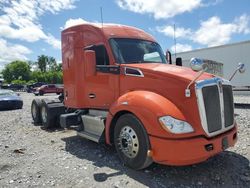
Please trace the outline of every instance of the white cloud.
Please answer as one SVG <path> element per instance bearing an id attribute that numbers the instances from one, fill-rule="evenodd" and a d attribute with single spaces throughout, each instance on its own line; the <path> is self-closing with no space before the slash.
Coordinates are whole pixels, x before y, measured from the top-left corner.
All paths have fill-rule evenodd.
<path id="1" fill-rule="evenodd" d="M 49 33 L 45 39 L 47 43 L 51 45 L 56 49 L 60 49 L 61 47 L 61 41 L 55 38 L 53 35 L 50 34 Z"/>
<path id="2" fill-rule="evenodd" d="M 250 16 L 244 14 L 239 17 L 235 18 L 233 22 L 229 23 L 223 23 L 219 17 L 215 16 L 211 17 L 205 21 L 201 21 L 200 26 L 197 30 L 192 30 L 189 28 L 176 28 L 176 38 L 181 38 L 189 40 L 196 43 L 210 47 L 213 46 L 222 45 L 228 43 L 231 39 L 234 34 L 249 34 L 250 32 L 250 25 L 249 27 Z M 173 37 L 174 29 L 172 26 L 166 25 L 168 26 L 156 27 L 157 31 L 169 37 Z"/>
<path id="3" fill-rule="evenodd" d="M 192 46 L 191 46 L 187 44 L 183 44 L 177 43 L 176 46 L 177 47 L 173 46 L 171 47 L 171 51 L 174 52 L 175 52 L 175 48 L 176 48 L 176 53 L 188 51 L 191 51 L 192 50 Z"/>
<path id="4" fill-rule="evenodd" d="M 31 50 L 30 50 L 24 46 L 16 44 L 9 43 L 5 40 L 4 39 L 0 39 L 0 69 L 3 68 L 3 65 L 9 62 L 16 60 L 27 60 L 26 54 L 27 55 L 31 53 Z"/>
<path id="5" fill-rule="evenodd" d="M 202 5 L 204 7 L 212 6 L 216 6 L 216 5 L 221 3 L 225 0 L 211 0 L 207 2 L 203 2 Z"/>
<path id="6" fill-rule="evenodd" d="M 236 31 L 236 26 L 233 24 L 232 23 L 226 24 L 221 23 L 221 22 L 220 18 L 214 16 L 205 21 L 201 22 L 201 27 L 195 32 L 192 40 L 200 44 L 210 46 L 214 46 L 222 44 L 227 42 L 230 41 L 232 33 Z"/>
<path id="7" fill-rule="evenodd" d="M 76 0 L 39 0 L 39 5 L 41 9 L 41 12 L 44 13 L 46 11 L 48 11 L 54 14 L 55 14 L 62 10 L 67 9 L 71 9 L 75 8 L 74 4 Z"/>
<path id="8" fill-rule="evenodd" d="M 181 14 L 185 12 L 189 12 L 201 6 L 202 6 L 202 0 L 181 0 L 183 1 L 175 0 L 170 0 L 166 1 L 158 0 L 152 0 L 148 1 L 142 0 L 116 0 L 117 4 L 123 9 L 142 14 L 144 14 L 148 13 L 153 15 L 155 19 L 169 18 L 179 14 Z"/>
<path id="9" fill-rule="evenodd" d="M 175 37 L 178 38 L 186 38 L 190 36 L 192 32 L 191 33 L 191 29 L 187 29 L 180 27 L 181 28 L 177 27 L 175 30 Z M 164 26 L 162 27 L 157 27 L 156 29 L 157 31 L 162 33 L 169 37 L 174 37 L 174 27 L 172 26 Z"/>
<path id="10" fill-rule="evenodd" d="M 249 24 L 250 17 L 246 15 L 243 15 L 238 18 L 237 18 L 231 23 L 222 23 L 222 22 L 220 18 L 215 16 L 208 19 L 208 20 L 201 22 L 201 26 L 198 30 L 193 33 L 192 39 L 193 41 L 203 45 L 211 46 L 215 46 L 224 44 L 229 42 L 230 41 L 233 34 L 245 34 L 249 33 L 249 28 L 248 24 Z"/>
<path id="11" fill-rule="evenodd" d="M 0 37 L 8 38 L 13 39 L 17 39 L 29 42 L 33 42 L 37 41 L 41 39 L 45 39 L 46 37 L 46 35 L 39 26 L 35 25 L 33 25 L 29 27 L 24 27 L 17 29 L 14 28 L 9 25 L 5 25 L 4 24 L 0 25 Z M 0 20 L 1 22 L 1 17 Z"/>
<path id="12" fill-rule="evenodd" d="M 56 14 L 62 10 L 66 9 L 70 9 L 74 8 L 74 4 L 75 0 L 39 0 L 41 1 L 21 0 L 16 1 L 0 0 L 0 6 L 4 14 L 0 16 L 0 37 L 5 38 L 15 39 L 22 40 L 29 42 L 34 42 L 39 40 L 43 40 L 57 49 L 60 49 L 60 41 L 53 36 L 49 33 L 45 33 L 39 21 L 40 16 L 44 14 L 50 12 L 48 13 Z"/>
<path id="13" fill-rule="evenodd" d="M 61 29 L 65 29 L 70 27 L 73 26 L 81 24 L 88 23 L 87 21 L 82 19 L 83 18 L 79 18 L 75 19 L 71 19 L 67 20 L 63 28 L 62 26 Z"/>
<path id="14" fill-rule="evenodd" d="M 240 33 L 249 34 L 250 32 L 250 25 L 249 27 L 250 16 L 249 16 L 245 14 L 244 14 L 238 18 L 235 19 L 235 23 L 237 24 L 237 31 Z"/>

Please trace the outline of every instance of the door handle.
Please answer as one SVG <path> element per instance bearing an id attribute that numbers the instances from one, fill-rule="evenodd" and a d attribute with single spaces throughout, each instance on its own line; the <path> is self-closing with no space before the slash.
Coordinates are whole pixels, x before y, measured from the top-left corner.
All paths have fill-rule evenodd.
<path id="1" fill-rule="evenodd" d="M 89 93 L 89 98 L 93 99 L 97 96 L 95 94 L 91 93 L 90 95 Z"/>

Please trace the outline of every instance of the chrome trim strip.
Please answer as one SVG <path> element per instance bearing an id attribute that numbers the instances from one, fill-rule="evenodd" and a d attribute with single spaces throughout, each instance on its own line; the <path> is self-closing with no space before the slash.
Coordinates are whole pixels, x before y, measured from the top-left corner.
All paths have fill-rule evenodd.
<path id="1" fill-rule="evenodd" d="M 220 103 L 221 115 L 222 129 L 225 128 L 225 124 L 224 109 L 224 104 L 223 93 L 223 89 L 222 80 L 218 80 L 217 85 L 219 93 Z"/>
<path id="2" fill-rule="evenodd" d="M 201 123 L 203 129 L 209 137 L 211 137 L 219 134 L 225 132 L 233 127 L 235 123 L 235 119 L 233 124 L 225 128 L 224 106 L 223 92 L 223 88 L 220 89 L 219 83 L 220 81 L 222 85 L 220 86 L 227 85 L 231 85 L 231 83 L 229 81 L 222 78 L 221 78 L 216 77 L 211 79 L 205 80 L 197 81 L 195 85 L 195 90 L 197 101 Z M 202 89 L 204 87 L 211 86 L 213 85 L 217 85 L 219 91 L 220 101 L 221 112 L 222 124 L 222 129 L 219 130 L 211 133 L 209 133 L 208 128 L 206 114 L 206 112 L 203 98 Z"/>
<path id="3" fill-rule="evenodd" d="M 142 77 L 144 77 L 144 76 L 143 72 L 139 69 L 137 68 L 125 67 L 124 70 L 124 74 L 128 76 Z M 127 73 L 127 69 L 135 70 L 139 72 L 140 74 L 141 75 L 131 74 Z"/>

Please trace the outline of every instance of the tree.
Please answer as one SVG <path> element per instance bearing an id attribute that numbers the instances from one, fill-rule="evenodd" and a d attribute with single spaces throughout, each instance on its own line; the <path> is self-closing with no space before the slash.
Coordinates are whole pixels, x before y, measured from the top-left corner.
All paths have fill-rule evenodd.
<path id="1" fill-rule="evenodd" d="M 37 63 L 38 67 L 41 72 L 52 71 L 57 71 L 61 68 L 59 67 L 58 67 L 57 63 L 54 57 L 43 55 L 39 56 L 38 55 L 38 59 Z"/>
<path id="2" fill-rule="evenodd" d="M 2 72 L 3 76 L 6 81 L 10 83 L 11 82 L 14 80 L 21 80 L 28 81 L 30 78 L 31 70 L 30 72 L 30 67 L 28 63 L 23 61 L 14 61 L 9 64 L 7 64 Z"/>
<path id="3" fill-rule="evenodd" d="M 38 62 L 37 60 L 38 67 L 41 71 L 42 72 L 46 72 L 48 61 L 48 56 L 42 55 L 40 56 L 38 56 Z"/>
<path id="4" fill-rule="evenodd" d="M 54 57 L 48 57 L 48 66 L 50 71 L 56 71 L 57 65 L 57 63 Z"/>

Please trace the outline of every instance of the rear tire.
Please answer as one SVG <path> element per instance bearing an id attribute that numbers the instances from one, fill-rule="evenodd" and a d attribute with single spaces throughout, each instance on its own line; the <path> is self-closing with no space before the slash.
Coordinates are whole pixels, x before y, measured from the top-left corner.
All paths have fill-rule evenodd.
<path id="1" fill-rule="evenodd" d="M 41 122 L 41 114 L 40 112 L 41 108 L 41 104 L 42 104 L 40 99 L 34 99 L 32 102 L 31 109 L 31 113 L 33 120 L 35 124 L 40 124 Z"/>
<path id="2" fill-rule="evenodd" d="M 41 111 L 41 121 L 44 128 L 47 129 L 51 128 L 56 127 L 56 116 L 55 116 L 47 111 L 49 111 L 49 108 L 47 104 L 44 100 L 42 100 Z"/>
<path id="3" fill-rule="evenodd" d="M 39 91 L 39 95 L 42 96 L 44 95 L 44 92 L 43 91 Z"/>
<path id="4" fill-rule="evenodd" d="M 115 127 L 114 132 L 114 139 L 115 147 L 117 151 L 119 157 L 124 164 L 129 167 L 137 170 L 145 168 L 149 166 L 152 162 L 152 158 L 147 155 L 148 151 L 151 147 L 150 148 L 150 143 L 145 129 L 141 122 L 135 116 L 131 114 L 123 114 L 118 120 Z"/>

